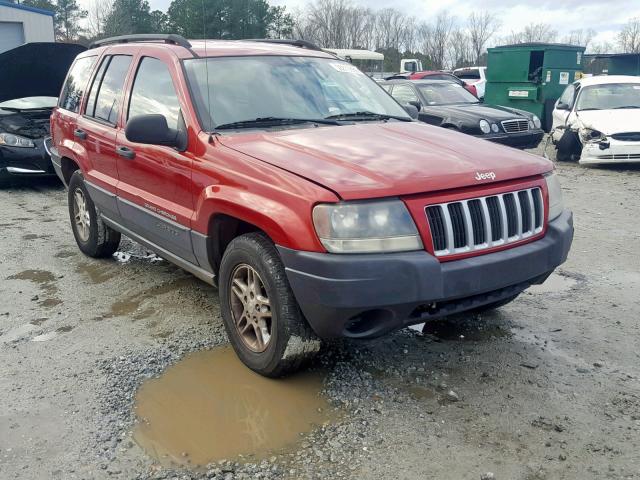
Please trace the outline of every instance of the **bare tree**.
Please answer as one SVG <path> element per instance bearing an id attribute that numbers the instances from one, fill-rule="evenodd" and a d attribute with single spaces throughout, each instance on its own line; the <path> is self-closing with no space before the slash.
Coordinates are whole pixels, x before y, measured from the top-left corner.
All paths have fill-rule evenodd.
<path id="1" fill-rule="evenodd" d="M 558 33 L 557 31 L 552 29 L 550 25 L 542 23 L 534 24 L 536 23 L 528 24 L 522 32 L 512 32 L 505 38 L 505 42 L 509 44 L 541 42 L 546 43 L 553 42 L 557 39 Z"/>
<path id="2" fill-rule="evenodd" d="M 96 39 L 104 36 L 104 29 L 105 21 L 111 11 L 113 5 L 113 1 L 97 0 L 92 0 L 89 5 L 86 26 L 86 30 L 89 38 Z"/>
<path id="3" fill-rule="evenodd" d="M 614 46 L 609 42 L 604 41 L 600 43 L 590 43 L 587 48 L 586 53 L 593 54 L 603 54 L 610 53 L 614 52 Z"/>
<path id="4" fill-rule="evenodd" d="M 640 53 L 640 17 L 636 17 L 629 20 L 628 22 L 619 33 L 617 41 L 620 48 L 624 53 Z"/>
<path id="5" fill-rule="evenodd" d="M 501 26 L 500 20 L 493 14 L 487 11 L 475 13 L 472 13 L 468 18 L 467 24 L 468 38 L 470 42 L 474 57 L 473 59 L 474 63 L 478 64 L 488 42 Z"/>
<path id="6" fill-rule="evenodd" d="M 581 29 L 572 30 L 568 34 L 564 36 L 562 41 L 567 44 L 583 46 L 588 47 L 590 43 L 597 33 L 594 29 L 589 28 L 585 30 Z"/>
<path id="7" fill-rule="evenodd" d="M 419 31 L 423 41 L 423 51 L 431 60 L 435 69 L 441 69 L 445 66 L 447 51 L 451 34 L 454 24 L 455 18 L 451 16 L 445 10 L 436 17 L 434 24 L 422 24 Z"/>
<path id="8" fill-rule="evenodd" d="M 451 31 L 448 51 L 449 53 L 449 62 L 448 64 L 452 69 L 460 67 L 469 66 L 476 63 L 475 50 L 471 39 L 470 32 L 464 29 L 456 28 Z"/>

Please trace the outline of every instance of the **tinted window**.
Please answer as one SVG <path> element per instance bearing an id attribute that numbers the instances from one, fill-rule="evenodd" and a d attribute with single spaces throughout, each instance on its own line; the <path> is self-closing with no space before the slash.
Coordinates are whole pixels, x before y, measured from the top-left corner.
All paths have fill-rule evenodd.
<path id="1" fill-rule="evenodd" d="M 470 70 L 466 70 L 456 71 L 455 74 L 458 78 L 466 80 L 477 80 L 481 79 L 480 73 L 478 69 L 468 69 Z"/>
<path id="2" fill-rule="evenodd" d="M 408 104 L 409 102 L 413 102 L 418 101 L 418 98 L 412 87 L 405 85 L 395 85 L 392 92 L 392 96 L 401 104 Z"/>
<path id="3" fill-rule="evenodd" d="M 117 121 L 119 110 L 119 102 L 122 96 L 123 89 L 126 76 L 131 60 L 131 56 L 118 55 L 111 57 L 102 78 L 96 77 L 94 84 L 98 81 L 97 90 L 97 95 L 95 99 L 95 105 L 91 105 L 93 111 L 86 110 L 86 114 L 113 124 Z"/>
<path id="4" fill-rule="evenodd" d="M 77 59 L 72 66 L 60 96 L 59 107 L 74 112 L 78 112 L 79 110 L 83 94 L 94 64 L 96 60 L 97 56 L 90 56 Z"/>
<path id="5" fill-rule="evenodd" d="M 169 128 L 177 129 L 180 113 L 180 106 L 170 73 L 166 65 L 159 60 L 145 56 L 140 64 L 133 86 L 128 114 L 128 118 L 146 114 L 161 114 L 165 116 Z"/>
<path id="6" fill-rule="evenodd" d="M 474 103 L 478 103 L 478 99 L 461 86 L 454 83 L 446 82 L 441 82 L 437 83 L 422 84 L 418 85 L 419 90 L 426 101 L 428 105 L 442 105 L 453 104 Z"/>

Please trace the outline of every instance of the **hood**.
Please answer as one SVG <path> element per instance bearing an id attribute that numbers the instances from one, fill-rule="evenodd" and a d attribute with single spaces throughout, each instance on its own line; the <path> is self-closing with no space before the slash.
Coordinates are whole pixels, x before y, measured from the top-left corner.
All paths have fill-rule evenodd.
<path id="1" fill-rule="evenodd" d="M 476 180 L 476 173 L 495 172 L 495 181 L 521 178 L 550 171 L 554 166 L 546 159 L 459 133 L 417 122 L 389 122 L 286 130 L 277 132 L 241 133 L 218 137 L 225 146 L 296 174 L 328 188 L 346 200 L 404 195 L 456 188 L 493 182 L 488 175 L 484 180 Z"/>
<path id="2" fill-rule="evenodd" d="M 452 105 L 433 106 L 425 105 L 421 111 L 427 113 L 432 113 L 441 117 L 451 117 L 463 122 L 470 122 L 476 124 L 480 119 L 485 119 L 491 122 L 495 122 L 522 117 L 522 114 L 504 107 L 490 106 L 480 103 L 476 104 Z"/>
<path id="3" fill-rule="evenodd" d="M 583 126 L 597 130 L 607 135 L 617 133 L 638 131 L 640 123 L 640 109 L 613 109 L 611 110 L 592 110 L 579 112 L 576 114 Z"/>
<path id="4" fill-rule="evenodd" d="M 52 43 L 28 43 L 0 54 L 0 65 L 2 65 L 2 73 L 0 77 L 0 102 L 20 98 L 39 96 L 58 97 L 68 70 L 76 56 L 87 48 L 76 44 Z"/>

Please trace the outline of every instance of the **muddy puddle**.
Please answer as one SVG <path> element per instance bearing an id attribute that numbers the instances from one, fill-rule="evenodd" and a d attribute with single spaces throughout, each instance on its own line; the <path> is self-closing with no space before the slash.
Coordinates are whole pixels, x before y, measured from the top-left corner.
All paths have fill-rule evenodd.
<path id="1" fill-rule="evenodd" d="M 104 283 L 114 277 L 117 272 L 113 264 L 100 262 L 81 262 L 76 268 L 76 272 L 84 275 L 88 277 L 91 283 L 96 284 Z"/>
<path id="2" fill-rule="evenodd" d="M 579 284 L 578 280 L 569 276 L 556 273 L 552 273 L 543 284 L 531 286 L 527 291 L 532 293 L 541 294 L 545 294 L 560 293 L 568 291 L 574 288 Z"/>
<path id="3" fill-rule="evenodd" d="M 237 358 L 231 347 L 222 347 L 192 354 L 170 368 L 159 378 L 147 381 L 136 394 L 135 412 L 138 419 L 133 438 L 147 453 L 166 466 L 180 464 L 196 468 L 221 459 L 238 459 L 242 461 L 255 461 L 294 447 L 304 433 L 335 419 L 328 403 L 320 394 L 323 378 L 320 372 L 306 372 L 284 379 L 273 380 L 261 377 L 244 366 Z"/>
<path id="4" fill-rule="evenodd" d="M 38 301 L 39 305 L 46 308 L 50 308 L 62 304 L 61 300 L 55 297 L 58 291 L 56 284 L 56 276 L 51 272 L 43 270 L 31 269 L 7 277 L 8 280 L 20 280 L 29 281 L 37 285 L 46 296 L 46 298 L 42 299 L 38 296 L 33 297 L 33 301 Z"/>

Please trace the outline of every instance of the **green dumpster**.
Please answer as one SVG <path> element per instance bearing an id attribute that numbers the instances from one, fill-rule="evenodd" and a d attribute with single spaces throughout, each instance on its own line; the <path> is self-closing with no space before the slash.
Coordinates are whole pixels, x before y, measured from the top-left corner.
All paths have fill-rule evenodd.
<path id="1" fill-rule="evenodd" d="M 584 72 L 596 75 L 606 74 L 611 75 L 623 75 L 640 76 L 640 53 L 621 53 L 619 54 L 601 54 L 585 55 L 585 65 Z"/>
<path id="2" fill-rule="evenodd" d="M 549 130 L 552 122 L 551 115 L 555 101 L 559 98 L 566 86 L 582 76 L 584 47 L 564 44 L 534 43 L 519 44 L 500 46 L 488 49 L 487 80 L 484 102 L 490 105 L 503 106 L 529 111 L 539 117 L 545 130 Z"/>

